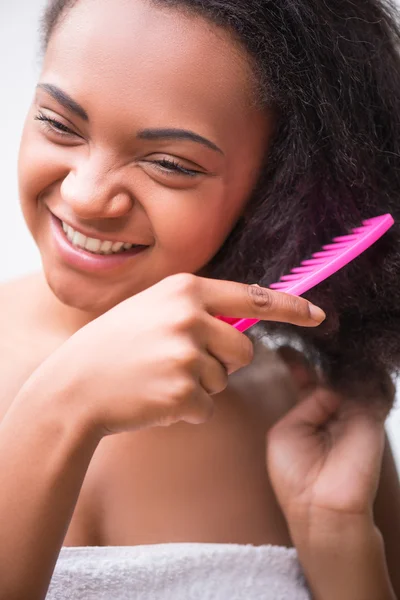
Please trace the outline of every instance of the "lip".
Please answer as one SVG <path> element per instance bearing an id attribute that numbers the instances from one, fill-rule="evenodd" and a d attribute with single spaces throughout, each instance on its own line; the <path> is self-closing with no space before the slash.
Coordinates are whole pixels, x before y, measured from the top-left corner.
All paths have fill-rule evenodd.
<path id="1" fill-rule="evenodd" d="M 50 219 L 51 229 L 54 245 L 56 250 L 64 262 L 79 270 L 93 273 L 112 270 L 120 267 L 133 260 L 149 248 L 149 246 L 138 246 L 119 254 L 103 255 L 99 255 L 91 253 L 83 249 L 73 246 L 66 236 L 62 227 L 62 222 L 50 212 Z"/>

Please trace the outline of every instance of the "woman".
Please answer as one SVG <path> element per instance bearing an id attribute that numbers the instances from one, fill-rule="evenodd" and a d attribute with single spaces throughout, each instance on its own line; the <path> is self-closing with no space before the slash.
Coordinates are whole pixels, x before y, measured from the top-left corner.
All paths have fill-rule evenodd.
<path id="1" fill-rule="evenodd" d="M 384 421 L 393 399 L 392 370 L 398 366 L 398 248 L 397 227 L 367 255 L 308 297 L 323 306 L 328 318 L 315 304 L 247 284 L 268 284 L 328 238 L 365 218 L 389 211 L 398 216 L 400 119 L 398 29 L 388 8 L 380 2 L 289 2 L 101 0 L 50 1 L 43 21 L 45 48 L 43 68 L 21 142 L 19 181 L 23 214 L 42 255 L 44 273 L 2 286 L 2 422 L 0 430 L 1 499 L 0 598 L 36 598 L 55 597 L 87 598 L 88 580 L 73 576 L 77 547 L 157 548 L 182 543 L 207 570 L 215 559 L 214 577 L 200 581 L 216 597 L 257 597 L 257 591 L 300 598 L 393 600 L 400 592 L 397 565 L 399 522 L 399 489 L 389 447 L 385 448 Z M 291 324 L 285 330 L 294 338 L 295 330 L 318 363 L 316 370 L 293 350 L 283 349 L 275 356 L 218 319 L 217 313 Z M 127 596 L 156 597 L 148 578 L 141 582 L 131 569 L 131 577 L 118 584 Z M 252 571 L 228 571 L 228 587 L 218 579 L 218 551 Z M 290 569 L 274 592 L 274 567 L 298 559 L 308 584 Z M 188 562 L 181 579 L 199 577 Z M 171 597 L 171 577 L 164 576 L 165 597 Z"/>

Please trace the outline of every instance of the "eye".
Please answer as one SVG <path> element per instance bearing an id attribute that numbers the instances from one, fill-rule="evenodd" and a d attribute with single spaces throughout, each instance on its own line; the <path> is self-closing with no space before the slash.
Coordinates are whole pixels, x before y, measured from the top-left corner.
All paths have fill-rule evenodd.
<path id="1" fill-rule="evenodd" d="M 77 136 L 77 134 L 59 121 L 53 118 L 47 116 L 40 111 L 35 117 L 35 119 L 43 124 L 46 130 L 50 132 L 63 137 L 70 136 Z"/>
<path id="2" fill-rule="evenodd" d="M 163 159 L 152 161 L 153 164 L 161 171 L 165 174 L 172 175 L 178 174 L 190 177 L 194 177 L 201 174 L 203 172 L 191 169 L 188 169 L 175 160 L 163 158 Z"/>

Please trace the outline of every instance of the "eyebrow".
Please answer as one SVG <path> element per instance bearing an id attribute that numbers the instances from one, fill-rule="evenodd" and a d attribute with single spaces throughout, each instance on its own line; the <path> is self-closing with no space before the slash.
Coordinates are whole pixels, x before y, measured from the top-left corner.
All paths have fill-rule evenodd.
<path id="1" fill-rule="evenodd" d="M 216 144 L 204 137 L 198 134 L 188 130 L 172 128 L 167 128 L 165 129 L 145 129 L 139 132 L 137 137 L 140 139 L 151 140 L 189 140 L 203 145 L 223 155 L 222 151 Z"/>
<path id="2" fill-rule="evenodd" d="M 65 92 L 56 86 L 51 84 L 43 83 L 37 84 L 37 88 L 45 91 L 67 110 L 73 113 L 85 121 L 89 122 L 89 117 L 87 113 L 82 106 L 75 101 Z"/>
<path id="3" fill-rule="evenodd" d="M 187 140 L 198 143 L 223 155 L 222 151 L 215 143 L 204 137 L 194 132 L 188 130 L 176 128 L 159 128 L 155 129 L 146 129 L 139 131 L 137 137 L 144 140 Z M 89 117 L 85 109 L 60 88 L 54 85 L 45 83 L 39 83 L 36 88 L 43 90 L 51 96 L 66 109 L 87 122 L 89 121 Z"/>

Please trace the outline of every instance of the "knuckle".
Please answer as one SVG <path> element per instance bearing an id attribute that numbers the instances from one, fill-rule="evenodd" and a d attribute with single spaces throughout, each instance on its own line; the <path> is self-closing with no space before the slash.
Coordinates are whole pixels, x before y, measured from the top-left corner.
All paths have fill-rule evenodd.
<path id="1" fill-rule="evenodd" d="M 254 345 L 252 341 L 243 333 L 236 332 L 236 330 L 232 331 L 232 333 L 237 336 L 232 339 L 232 346 L 235 350 L 234 354 L 232 358 L 231 369 L 231 373 L 236 371 L 251 364 L 254 358 Z"/>
<path id="2" fill-rule="evenodd" d="M 253 361 L 254 357 L 254 346 L 251 340 L 246 336 L 242 334 L 241 339 L 242 337 L 242 359 L 241 361 L 244 367 L 248 365 Z"/>
<path id="3" fill-rule="evenodd" d="M 201 313 L 198 308 L 193 305 L 189 303 L 180 303 L 177 311 L 174 317 L 174 325 L 180 330 L 190 330 L 198 323 L 201 318 Z"/>
<path id="4" fill-rule="evenodd" d="M 175 405 L 180 405 L 184 402 L 189 398 L 193 396 L 196 390 L 197 386 L 195 380 L 190 377 L 179 377 L 172 385 L 171 383 L 170 396 L 171 402 Z"/>
<path id="5" fill-rule="evenodd" d="M 217 394 L 222 392 L 227 388 L 228 382 L 228 376 L 226 372 L 221 370 L 220 374 L 219 375 L 216 379 L 215 385 L 213 386 L 214 388 L 212 391 L 213 394 Z"/>
<path id="6" fill-rule="evenodd" d="M 181 359 L 181 363 L 186 369 L 190 369 L 191 371 L 195 369 L 199 363 L 199 352 L 193 347 L 188 347 L 190 348 L 186 349 L 184 353 L 182 353 Z"/>
<path id="7" fill-rule="evenodd" d="M 167 283 L 176 294 L 181 295 L 191 295 L 196 291 L 197 287 L 197 280 L 196 276 L 188 273 L 180 273 L 172 275 L 167 278 Z"/>
<path id="8" fill-rule="evenodd" d="M 249 285 L 247 289 L 248 291 L 248 297 L 251 307 L 254 308 L 268 310 L 272 308 L 274 304 L 274 295 L 272 291 L 268 289 L 252 285 Z"/>
<path id="9" fill-rule="evenodd" d="M 200 357 L 198 349 L 194 345 L 190 343 L 185 342 L 181 342 L 174 347 L 170 353 L 170 359 L 177 365 L 181 368 L 189 369 L 192 370 L 198 365 Z"/>
<path id="10" fill-rule="evenodd" d="M 196 411 L 193 415 L 191 420 L 192 424 L 197 424 L 199 425 L 205 423 L 213 416 L 214 410 L 214 405 L 211 399 L 209 400 L 203 400 L 200 407 Z"/>
<path id="11" fill-rule="evenodd" d="M 221 379 L 221 384 L 218 389 L 216 393 L 220 393 L 226 390 L 226 389 L 228 385 L 228 377 L 224 377 L 222 381 Z"/>

